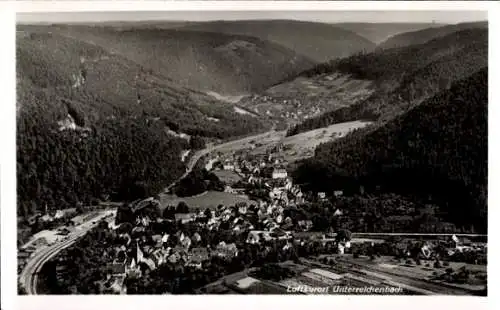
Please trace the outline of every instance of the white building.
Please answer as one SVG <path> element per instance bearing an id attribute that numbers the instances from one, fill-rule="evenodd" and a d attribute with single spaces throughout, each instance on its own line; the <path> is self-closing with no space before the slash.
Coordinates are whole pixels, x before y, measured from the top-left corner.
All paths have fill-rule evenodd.
<path id="1" fill-rule="evenodd" d="M 235 168 L 234 164 L 233 164 L 229 162 L 225 163 L 224 162 L 223 169 L 225 170 L 234 171 L 235 169 Z"/>
<path id="2" fill-rule="evenodd" d="M 337 209 L 334 213 L 333 215 L 335 216 L 339 216 L 343 215 L 343 212 L 339 209 Z"/>
<path id="3" fill-rule="evenodd" d="M 54 216 L 54 219 L 58 219 L 63 217 L 64 216 L 64 212 L 61 210 L 57 210 Z"/>
<path id="4" fill-rule="evenodd" d="M 272 178 L 275 179 L 280 179 L 287 178 L 287 171 L 284 169 L 274 169 L 274 171 L 272 173 Z"/>
<path id="5" fill-rule="evenodd" d="M 340 197 L 343 196 L 343 191 L 341 190 L 335 190 L 334 192 L 334 196 L 336 197 Z"/>

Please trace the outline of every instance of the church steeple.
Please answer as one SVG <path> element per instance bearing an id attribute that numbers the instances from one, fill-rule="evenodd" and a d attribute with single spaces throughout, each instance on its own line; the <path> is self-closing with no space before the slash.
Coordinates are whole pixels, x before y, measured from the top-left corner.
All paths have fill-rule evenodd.
<path id="1" fill-rule="evenodd" d="M 142 261 L 144 260 L 144 255 L 138 244 L 138 242 L 136 242 L 136 260 L 137 264 Z"/>

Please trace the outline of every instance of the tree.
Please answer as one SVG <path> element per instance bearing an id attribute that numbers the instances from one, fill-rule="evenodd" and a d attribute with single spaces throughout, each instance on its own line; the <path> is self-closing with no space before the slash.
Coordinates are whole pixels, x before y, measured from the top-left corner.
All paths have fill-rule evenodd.
<path id="1" fill-rule="evenodd" d="M 205 148 L 205 140 L 202 138 L 198 136 L 192 136 L 190 140 L 190 148 L 194 150 L 197 150 Z"/>
<path id="2" fill-rule="evenodd" d="M 351 236 L 352 234 L 350 230 L 346 229 L 342 229 L 338 231 L 336 236 L 335 238 L 337 242 L 344 242 L 349 241 L 351 240 Z"/>
<path id="3" fill-rule="evenodd" d="M 211 219 L 212 217 L 212 213 L 210 209 L 208 208 L 206 208 L 204 212 L 204 215 L 208 218 L 206 219 Z"/>
<path id="4" fill-rule="evenodd" d="M 180 201 L 177 206 L 176 211 L 176 213 L 189 213 L 189 207 L 184 201 Z"/>
<path id="5" fill-rule="evenodd" d="M 18 282 L 18 295 L 26 295 L 27 293 L 25 288 Z"/>
<path id="6" fill-rule="evenodd" d="M 115 219 L 115 222 L 117 225 L 123 223 L 134 223 L 135 219 L 134 213 L 133 212 L 130 206 L 130 204 L 126 203 L 124 203 L 118 207 L 117 212 Z"/>
<path id="7" fill-rule="evenodd" d="M 79 201 L 78 203 L 77 201 L 76 207 L 76 211 L 78 214 L 82 214 L 84 212 L 84 208 L 83 203 Z"/>

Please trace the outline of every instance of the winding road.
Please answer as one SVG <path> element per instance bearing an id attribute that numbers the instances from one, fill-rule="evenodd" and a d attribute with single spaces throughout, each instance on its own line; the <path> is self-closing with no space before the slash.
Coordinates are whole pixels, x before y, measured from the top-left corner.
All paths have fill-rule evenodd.
<path id="1" fill-rule="evenodd" d="M 92 218 L 87 222 L 80 225 L 76 231 L 68 235 L 68 238 L 62 241 L 56 243 L 38 251 L 33 254 L 22 271 L 19 277 L 19 281 L 26 291 L 28 295 L 37 295 L 38 275 L 44 264 L 56 256 L 59 252 L 75 243 L 77 239 L 83 236 L 99 222 L 105 215 L 105 213 L 97 217 Z"/>
<path id="2" fill-rule="evenodd" d="M 94 218 L 79 226 L 80 229 L 69 235 L 66 240 L 56 243 L 48 247 L 38 251 L 33 254 L 22 271 L 19 277 L 19 281 L 29 295 L 37 295 L 38 274 L 44 265 L 61 251 L 75 243 L 77 239 L 83 236 L 95 225 L 90 222 L 98 222 L 99 219 Z M 190 173 L 197 163 L 202 157 L 207 155 L 222 148 L 233 147 L 261 138 L 274 133 L 275 132 L 274 128 L 267 132 L 231 141 L 214 146 L 207 147 L 194 153 L 189 160 L 184 174 L 166 188 L 165 191 L 167 191 Z"/>
<path id="3" fill-rule="evenodd" d="M 98 223 L 100 219 L 92 218 L 87 222 L 79 226 L 79 228 L 65 240 L 54 244 L 37 252 L 34 253 L 19 276 L 19 282 L 26 288 L 26 293 L 32 295 L 37 294 L 38 275 L 44 264 L 56 256 L 59 252 L 75 243 L 77 239 L 83 236 L 92 228 L 96 225 L 90 222 Z M 186 164 L 186 172 L 164 190 L 167 191 L 190 173 L 201 158 L 215 151 L 226 148 L 233 148 L 237 149 L 250 141 L 260 139 L 276 133 L 273 127 L 270 131 L 247 137 L 208 147 L 204 149 L 196 151 Z M 429 234 L 373 233 L 363 233 L 359 235 L 367 236 L 384 235 L 386 236 L 391 235 L 408 236 L 413 235 L 417 236 L 430 235 L 434 236 L 443 235 L 453 235 L 451 234 Z M 484 236 L 482 235 L 477 235 L 457 234 L 457 236 Z"/>
<path id="4" fill-rule="evenodd" d="M 275 133 L 276 133 L 274 127 L 269 131 L 235 140 L 208 147 L 204 149 L 196 151 L 190 158 L 186 166 L 186 170 L 184 174 L 171 184 L 165 188 L 165 192 L 169 190 L 190 173 L 196 165 L 197 162 L 203 157 L 211 153 L 221 149 L 231 147 L 235 147 L 239 145 L 248 143 L 253 140 L 258 140 L 259 138 L 263 138 Z"/>

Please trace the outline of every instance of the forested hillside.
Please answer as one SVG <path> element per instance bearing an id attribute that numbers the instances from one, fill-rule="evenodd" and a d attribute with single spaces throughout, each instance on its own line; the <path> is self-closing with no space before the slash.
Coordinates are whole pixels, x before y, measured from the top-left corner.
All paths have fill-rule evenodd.
<path id="1" fill-rule="evenodd" d="M 19 215 L 28 216 L 46 208 L 50 210 L 72 207 L 78 202 L 88 205 L 95 200 L 109 196 L 113 199 L 126 200 L 136 195 L 134 188 L 138 184 L 151 194 L 155 194 L 184 172 L 184 165 L 181 161 L 181 152 L 191 147 L 187 139 L 223 139 L 265 129 L 267 125 L 256 118 L 235 113 L 232 108 L 204 94 L 183 87 L 119 55 L 109 53 L 101 47 L 53 33 L 18 32 L 17 43 L 17 159 Z"/>
<path id="2" fill-rule="evenodd" d="M 20 89 L 19 94 L 26 97 L 30 92 L 30 88 L 43 88 L 65 98 L 76 110 L 80 110 L 90 122 L 95 118 L 144 117 L 152 121 L 157 121 L 167 124 L 172 130 L 194 135 L 221 138 L 241 134 L 260 129 L 261 125 L 255 118 L 234 113 L 233 109 L 209 96 L 183 87 L 119 55 L 111 54 L 102 48 L 91 44 L 52 33 L 29 33 L 18 36 L 17 49 L 17 66 L 18 78 L 28 89 Z M 213 118 L 219 121 L 206 121 Z M 49 105 L 57 105 L 57 101 Z"/>
<path id="3" fill-rule="evenodd" d="M 335 25 L 317 22 L 310 22 L 290 20 L 249 20 L 247 21 L 216 21 L 196 23 L 189 24 L 181 27 L 180 30 L 187 30 L 206 31 L 220 33 L 244 35 L 250 36 L 273 42 L 288 48 L 317 62 L 323 62 L 331 59 L 348 56 L 361 51 L 370 51 L 375 48 L 375 44 L 369 40 L 353 31 Z"/>
<path id="4" fill-rule="evenodd" d="M 36 26 L 23 26 L 22 29 L 29 29 L 33 31 L 51 31 L 99 46 L 113 54 L 122 56 L 142 66 L 153 73 L 173 80 L 183 86 L 206 92 L 213 91 L 224 94 L 237 95 L 262 90 L 277 82 L 287 76 L 296 74 L 315 65 L 313 61 L 281 45 L 249 36 L 201 31 L 187 31 L 172 29 L 147 28 L 143 26 L 136 28 L 129 27 L 124 29 L 101 26 L 54 25 L 46 27 Z"/>
<path id="5" fill-rule="evenodd" d="M 177 138 L 170 138 L 164 134 L 160 128 L 151 128 L 145 123 L 129 120 L 120 120 L 96 124 L 91 133 L 84 135 L 77 131 L 67 131 L 59 132 L 40 115 L 30 113 L 30 115 L 22 114 L 18 122 L 17 148 L 18 215 L 28 216 L 45 209 L 51 210 L 75 207 L 79 201 L 87 206 L 95 203 L 96 199 L 104 199 L 108 196 L 112 199 L 134 199 L 138 194 L 132 189 L 143 184 L 150 194 L 155 194 L 185 171 L 178 154 L 187 146 L 184 140 Z M 47 98 L 38 98 L 39 102 Z"/>
<path id="6" fill-rule="evenodd" d="M 488 29 L 488 21 L 483 22 L 478 22 L 462 23 L 451 25 L 447 25 L 439 27 L 431 27 L 424 29 L 413 31 L 403 33 L 392 36 L 377 46 L 377 49 L 386 49 L 398 47 L 402 47 L 411 45 L 420 44 L 424 43 L 436 38 L 441 37 L 465 29 L 477 28 L 481 28 Z"/>
<path id="7" fill-rule="evenodd" d="M 366 38 L 375 44 L 379 44 L 394 36 L 404 33 L 411 32 L 433 27 L 439 27 L 444 26 L 443 24 L 427 23 L 363 23 L 349 22 L 347 23 L 334 23 L 333 25 L 356 33 L 361 36 Z"/>
<path id="8" fill-rule="evenodd" d="M 330 191 L 340 188 L 356 193 L 361 185 L 367 193 L 392 192 L 418 197 L 425 202 L 438 204 L 445 218 L 460 226 L 473 224 L 476 230 L 486 231 L 487 217 L 487 124 L 488 80 L 487 67 L 469 77 L 453 84 L 449 90 L 444 90 L 410 111 L 368 134 L 353 134 L 341 139 L 321 145 L 316 150 L 314 158 L 306 161 L 297 171 L 298 182 L 306 182 L 316 190 Z"/>
<path id="9" fill-rule="evenodd" d="M 431 96 L 441 90 L 447 89 L 453 82 L 466 77 L 488 64 L 488 31 L 484 29 L 467 29 L 436 39 L 424 44 L 373 52 L 373 53 L 356 55 L 326 64 L 320 65 L 303 73 L 304 76 L 314 76 L 325 73 L 336 72 L 348 74 L 357 79 L 373 81 L 376 91 L 368 98 L 351 106 L 331 111 L 310 119 L 292 128 L 287 134 L 291 135 L 340 122 L 364 119 L 386 121 L 402 114 Z"/>

